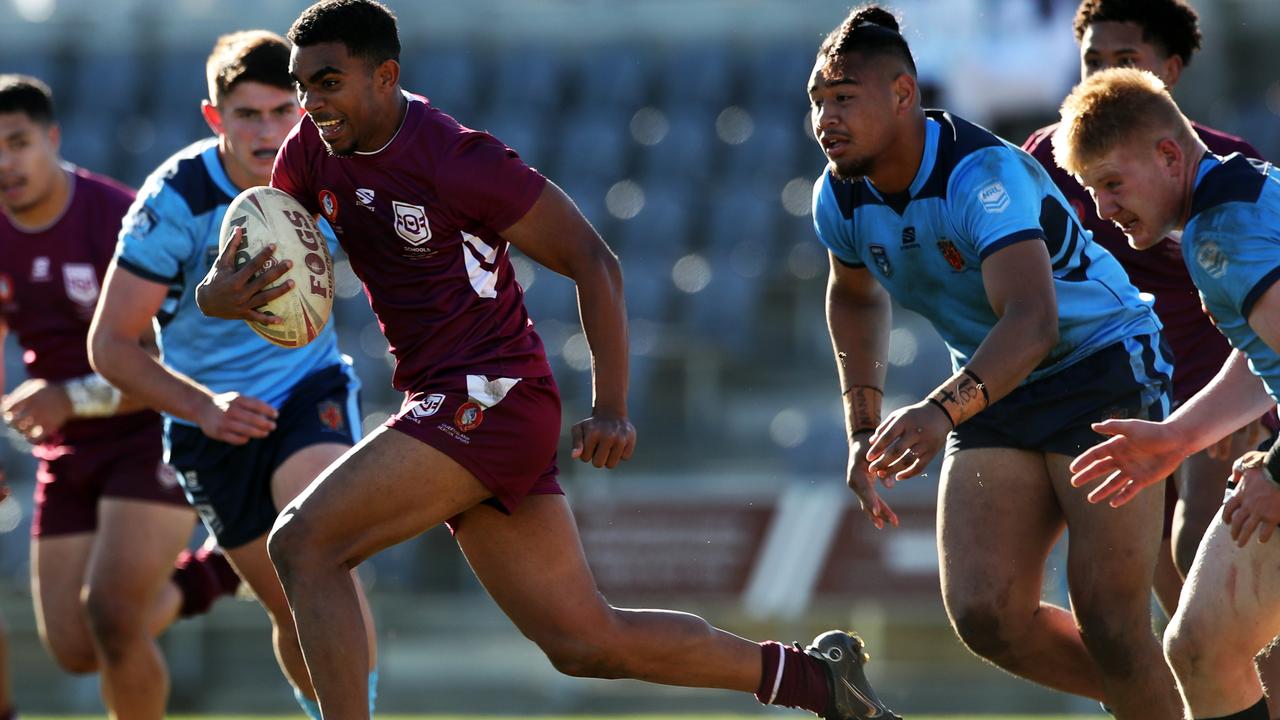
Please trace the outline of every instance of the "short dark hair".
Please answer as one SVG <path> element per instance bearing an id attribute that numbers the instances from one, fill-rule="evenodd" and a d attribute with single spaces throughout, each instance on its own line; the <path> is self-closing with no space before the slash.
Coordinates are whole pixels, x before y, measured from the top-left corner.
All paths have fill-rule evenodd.
<path id="1" fill-rule="evenodd" d="M 891 12 L 880 6 L 872 4 L 853 8 L 843 22 L 828 34 L 820 46 L 818 54 L 833 60 L 847 53 L 855 52 L 870 56 L 879 55 L 892 55 L 903 61 L 914 77 L 917 73 L 912 53 L 905 39 L 900 33 L 898 21 Z"/>
<path id="2" fill-rule="evenodd" d="M 56 122 L 52 92 L 44 82 L 32 76 L 17 74 L 0 74 L 0 113 L 22 113 L 28 116 L 32 121 L 45 126 L 50 126 Z"/>
<path id="3" fill-rule="evenodd" d="M 342 43 L 352 56 L 362 58 L 374 66 L 388 60 L 399 60 L 400 48 L 396 17 L 390 9 L 376 0 L 322 0 L 305 9 L 289 29 L 287 36 L 298 48 L 329 42 Z"/>
<path id="4" fill-rule="evenodd" d="M 1074 21 L 1074 30 L 1077 43 L 1081 42 L 1088 26 L 1096 22 L 1111 22 L 1134 23 L 1142 28 L 1144 41 L 1156 45 L 1169 56 L 1176 55 L 1181 58 L 1184 66 L 1189 64 L 1194 53 L 1200 48 L 1201 36 L 1198 25 L 1198 13 L 1184 0 L 1083 0 L 1079 6 Z"/>
<path id="5" fill-rule="evenodd" d="M 241 82 L 255 82 L 284 89 L 293 89 L 293 83 L 288 70 L 290 49 L 288 43 L 279 35 L 263 30 L 250 30 L 227 34 L 218 38 L 206 63 L 209 98 L 215 105 Z"/>

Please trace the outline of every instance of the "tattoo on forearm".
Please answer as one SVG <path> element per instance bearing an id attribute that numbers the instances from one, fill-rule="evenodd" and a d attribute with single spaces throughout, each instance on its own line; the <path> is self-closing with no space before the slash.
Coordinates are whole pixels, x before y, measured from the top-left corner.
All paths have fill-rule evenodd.
<path id="1" fill-rule="evenodd" d="M 850 398 L 852 426 L 854 433 L 873 430 L 879 425 L 883 398 L 883 391 L 873 386 L 861 385 L 854 385 L 844 391 L 843 395 Z"/>

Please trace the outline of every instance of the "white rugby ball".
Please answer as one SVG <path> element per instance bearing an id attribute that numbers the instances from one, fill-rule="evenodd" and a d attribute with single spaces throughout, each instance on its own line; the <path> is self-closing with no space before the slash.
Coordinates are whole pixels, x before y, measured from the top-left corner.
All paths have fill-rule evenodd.
<path id="1" fill-rule="evenodd" d="M 329 319 L 334 295 L 334 266 L 327 242 L 310 213 L 289 194 L 274 188 L 259 185 L 241 192 L 228 207 L 220 231 L 220 250 L 224 249 L 236 227 L 244 228 L 244 239 L 236 253 L 235 268 L 240 269 L 273 241 L 277 246 L 263 271 L 289 259 L 293 266 L 270 287 L 276 287 L 292 279 L 295 286 L 289 291 L 255 310 L 284 319 L 282 324 L 266 324 L 245 320 L 257 334 L 274 344 L 290 348 L 301 347 L 316 338 Z"/>

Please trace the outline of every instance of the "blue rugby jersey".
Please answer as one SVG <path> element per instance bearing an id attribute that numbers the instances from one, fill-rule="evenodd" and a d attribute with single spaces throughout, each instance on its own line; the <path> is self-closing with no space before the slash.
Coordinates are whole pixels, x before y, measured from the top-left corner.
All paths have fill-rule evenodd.
<path id="1" fill-rule="evenodd" d="M 813 202 L 815 230 L 821 242 L 846 266 L 865 267 L 898 303 L 927 317 L 945 341 L 956 369 L 966 364 L 998 319 L 987 300 L 980 263 L 992 254 L 1019 241 L 1046 242 L 1058 301 L 1059 342 L 1024 382 L 1046 377 L 1109 345 L 1136 336 L 1159 332 L 1160 326 L 1149 299 L 1141 297 L 1116 259 L 1093 241 L 1045 170 L 1035 159 L 981 127 L 943 111 L 926 112 L 926 142 L 919 171 L 906 192 L 888 195 L 879 192 L 866 179 L 842 183 L 825 171 L 815 184 Z M 1163 374 L 1172 368 L 1151 368 Z"/>
<path id="2" fill-rule="evenodd" d="M 1247 320 L 1257 301 L 1280 277 L 1280 171 L 1271 164 L 1235 153 L 1226 157 L 1207 154 L 1199 164 L 1189 217 L 1181 239 L 1183 257 L 1206 309 L 1233 347 L 1247 354 L 1250 369 L 1262 379 L 1270 395 L 1280 401 L 1280 357 L 1249 325 Z"/>
<path id="3" fill-rule="evenodd" d="M 216 139 L 201 140 L 176 153 L 149 176 L 124 221 L 116 251 L 116 260 L 121 268 L 147 280 L 169 286 L 169 292 L 158 316 L 164 363 L 218 393 L 234 391 L 261 399 L 279 408 L 297 383 L 315 370 L 342 362 L 331 321 L 310 344 L 294 350 L 275 346 L 255 333 L 244 321 L 207 318 L 195 304 L 194 290 L 217 258 L 223 217 L 230 203 L 239 191 L 227 175 L 218 156 Z M 337 245 L 328 224 L 320 223 L 333 251 Z"/>

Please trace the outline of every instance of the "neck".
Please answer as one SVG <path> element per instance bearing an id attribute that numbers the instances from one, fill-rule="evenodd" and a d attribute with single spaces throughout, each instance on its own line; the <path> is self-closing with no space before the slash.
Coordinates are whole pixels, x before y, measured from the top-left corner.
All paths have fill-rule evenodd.
<path id="1" fill-rule="evenodd" d="M 55 221 L 65 210 L 70 200 L 70 192 L 71 180 L 68 172 L 58 166 L 50 191 L 35 203 L 21 210 L 8 212 L 14 223 L 21 228 L 39 229 L 46 227 Z"/>
<path id="2" fill-rule="evenodd" d="M 1194 137 L 1191 147 L 1187 148 L 1183 159 L 1183 182 L 1181 206 L 1175 230 L 1182 231 L 1189 220 L 1198 171 L 1200 162 L 1208 151 L 1207 147 L 1198 137 Z"/>
<path id="3" fill-rule="evenodd" d="M 255 175 L 233 160 L 220 140 L 218 151 L 218 159 L 232 184 L 239 190 L 244 190 L 251 187 L 269 185 L 270 178 Z"/>
<path id="4" fill-rule="evenodd" d="M 903 129 L 882 155 L 873 172 L 868 175 L 868 179 L 880 192 L 891 194 L 906 191 L 914 180 L 922 163 L 925 144 L 926 119 L 922 109 L 917 108 L 909 121 L 905 123 Z"/>
<path id="5" fill-rule="evenodd" d="M 408 102 L 404 95 L 397 86 L 395 93 L 395 110 L 380 114 L 385 120 L 377 128 L 374 134 L 370 136 L 367 147 L 358 148 L 357 152 L 368 153 L 375 153 L 386 147 L 397 134 L 407 113 Z"/>

